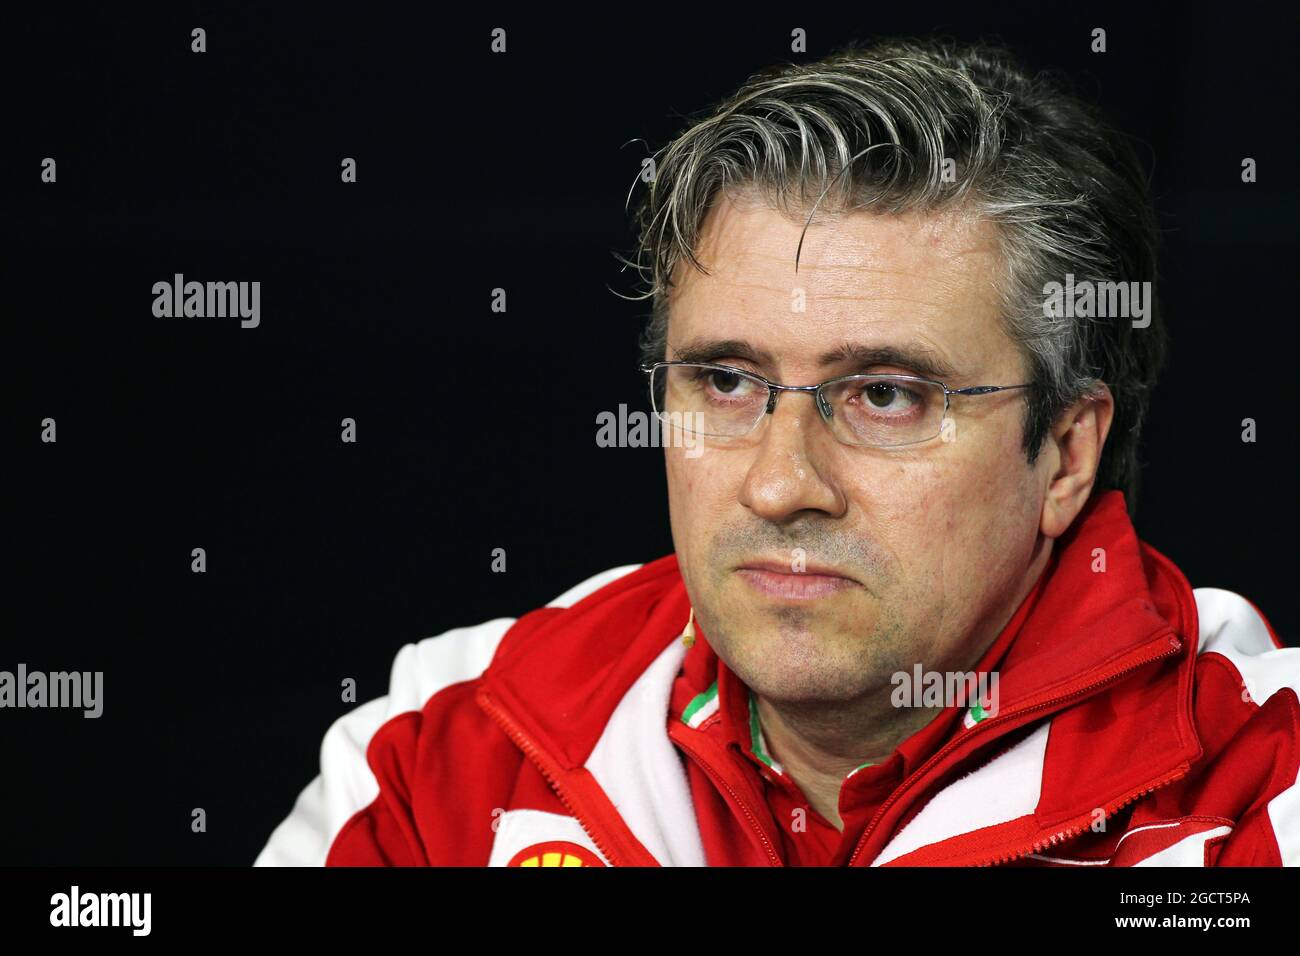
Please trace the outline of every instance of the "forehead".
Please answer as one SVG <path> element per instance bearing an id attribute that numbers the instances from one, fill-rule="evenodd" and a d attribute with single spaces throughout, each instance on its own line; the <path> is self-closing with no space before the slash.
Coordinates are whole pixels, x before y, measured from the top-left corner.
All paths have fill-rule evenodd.
<path id="1" fill-rule="evenodd" d="M 695 254 L 711 274 L 705 275 L 680 262 L 670 303 L 669 344 L 702 337 L 746 340 L 779 356 L 786 367 L 809 367 L 805 360 L 843 342 L 876 346 L 914 345 L 934 351 L 959 371 L 988 366 L 1014 348 L 1003 332 L 996 284 L 1004 269 L 996 225 L 956 210 L 939 213 L 880 214 L 858 211 L 818 219 L 803 232 L 806 215 L 795 220 L 760 202 L 722 195 L 711 210 L 701 231 Z"/>

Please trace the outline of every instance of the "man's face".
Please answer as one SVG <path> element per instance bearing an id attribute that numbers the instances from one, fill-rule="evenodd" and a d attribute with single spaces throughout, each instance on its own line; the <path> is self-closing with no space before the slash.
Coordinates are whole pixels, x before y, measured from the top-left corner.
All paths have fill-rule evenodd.
<path id="1" fill-rule="evenodd" d="M 1020 448 L 1024 391 L 952 398 L 948 436 L 902 448 L 849 447 L 836 440 L 807 393 L 786 393 L 745 439 L 696 439 L 704 448 L 665 448 L 672 532 L 678 559 L 697 618 L 716 653 L 758 694 L 774 701 L 849 701 L 890 688 L 890 676 L 919 662 L 928 670 L 966 670 L 1014 610 L 1037 544 L 1045 483 Z M 667 360 L 710 361 L 751 370 L 784 385 L 811 385 L 839 375 L 866 372 L 924 373 L 908 360 L 868 365 L 849 357 L 823 363 L 824 355 L 842 345 L 892 349 L 949 366 L 948 388 L 1026 383 L 1027 364 L 1000 324 L 992 282 L 1003 267 L 992 226 L 948 216 L 850 214 L 833 223 L 808 227 L 796 275 L 793 261 L 803 225 L 767 207 L 722 197 L 707 219 L 696 253 L 711 275 L 682 267 L 671 303 Z M 746 342 L 718 350 L 708 343 Z M 770 562 L 773 572 L 745 568 Z M 801 289 L 805 311 L 794 309 Z M 843 577 L 817 577 L 819 568 Z"/>

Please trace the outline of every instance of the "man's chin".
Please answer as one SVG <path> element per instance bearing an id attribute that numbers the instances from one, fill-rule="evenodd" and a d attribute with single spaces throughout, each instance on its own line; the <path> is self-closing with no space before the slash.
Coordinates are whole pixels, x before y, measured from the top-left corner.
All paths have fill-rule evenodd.
<path id="1" fill-rule="evenodd" d="M 795 654 L 794 662 L 806 662 L 813 658 L 830 659 L 855 656 L 864 636 L 875 632 L 881 611 L 870 593 L 855 583 L 853 589 L 838 589 L 833 593 L 815 600 L 783 600 L 755 592 L 734 573 L 716 598 L 708 602 L 709 613 L 701 615 L 697 606 L 697 616 L 715 649 L 756 661 L 769 654 Z"/>
<path id="2" fill-rule="evenodd" d="M 850 699 L 861 690 L 855 686 L 859 678 L 850 669 L 862 663 L 833 652 L 833 648 L 814 640 L 802 646 L 788 637 L 764 633 L 757 641 L 743 648 L 731 648 L 727 656 L 727 666 L 748 687 L 761 697 L 776 702 L 808 704 Z"/>

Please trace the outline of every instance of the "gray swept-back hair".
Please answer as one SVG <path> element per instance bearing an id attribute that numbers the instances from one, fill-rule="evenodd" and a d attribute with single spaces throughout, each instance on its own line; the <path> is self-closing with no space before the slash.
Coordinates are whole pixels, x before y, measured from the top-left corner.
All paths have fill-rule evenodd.
<path id="1" fill-rule="evenodd" d="M 1155 289 L 1158 230 L 1144 174 L 1133 148 L 1051 75 L 1028 76 L 1004 49 L 983 44 L 960 46 L 951 41 L 906 39 L 847 47 L 817 62 L 764 69 L 656 153 L 653 179 L 634 215 L 640 238 L 632 265 L 648 283 L 654 307 L 640 342 L 643 362 L 665 359 L 670 292 L 682 261 L 708 274 L 694 253 L 700 230 L 718 194 L 756 193 L 773 208 L 810 223 L 817 211 L 934 212 L 956 207 L 995 222 L 1007 269 L 996 290 L 1008 331 L 1026 355 L 1034 388 L 1026 390 L 1022 448 L 1032 465 L 1061 412 L 1105 381 L 1115 397 L 1114 419 L 1102 456 L 1095 490 L 1119 488 L 1134 515 L 1139 480 L 1138 441 L 1151 390 L 1165 358 L 1166 334 L 1154 294 L 1146 303 L 1150 325 L 1136 328 L 1130 318 L 1045 315 L 1048 282 L 1151 282 Z"/>

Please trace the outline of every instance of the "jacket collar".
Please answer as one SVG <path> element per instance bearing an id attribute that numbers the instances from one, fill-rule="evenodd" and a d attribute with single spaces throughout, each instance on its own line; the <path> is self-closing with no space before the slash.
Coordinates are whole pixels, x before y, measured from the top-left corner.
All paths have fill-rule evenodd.
<path id="1" fill-rule="evenodd" d="M 1063 730 L 1043 757 L 1043 772 L 1032 822 L 1017 824 L 1031 844 L 1071 828 L 1080 815 L 1130 797 L 1184 770 L 1201 753 L 1191 716 L 1191 677 L 1196 651 L 1197 619 L 1191 588 L 1174 565 L 1135 535 L 1120 491 L 1095 495 L 1057 546 L 1042 579 L 1007 626 L 1019 628 L 999 671 L 1001 705 L 997 715 L 960 732 L 905 782 L 901 798 L 882 807 L 859 851 L 864 861 L 875 857 L 895 822 L 967 758 L 1010 733 L 1054 715 Z M 682 633 L 690 603 L 673 553 L 646 565 L 566 609 L 543 608 L 522 617 L 510 631 L 481 680 L 479 703 L 512 728 L 516 740 L 550 777 L 568 778 L 582 771 L 620 703 Z M 584 778 L 582 803 L 604 821 L 617 821 L 617 814 Z"/>
<path id="2" fill-rule="evenodd" d="M 910 792 L 882 810 L 854 862 L 871 862 L 911 806 L 952 782 L 968 757 L 1001 749 L 1000 766 L 982 768 L 948 792 L 951 815 L 938 799 L 907 825 L 926 834 L 928 841 L 911 848 L 907 862 L 924 866 L 1007 862 L 1071 837 L 1140 796 L 1183 776 L 1202 752 L 1192 715 L 1192 688 L 1199 624 L 1191 586 L 1173 563 L 1135 535 L 1120 491 L 1095 496 L 1057 545 L 1041 586 L 1016 616 L 1024 621 L 1000 669 L 1001 708 L 997 716 L 961 731 L 915 774 Z M 905 832 L 893 841 L 907 845 Z M 983 807 L 962 806 L 972 799 Z"/>

